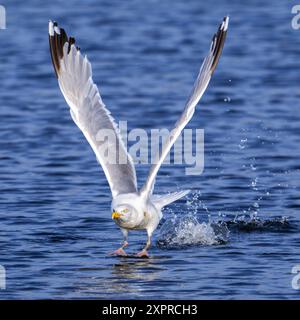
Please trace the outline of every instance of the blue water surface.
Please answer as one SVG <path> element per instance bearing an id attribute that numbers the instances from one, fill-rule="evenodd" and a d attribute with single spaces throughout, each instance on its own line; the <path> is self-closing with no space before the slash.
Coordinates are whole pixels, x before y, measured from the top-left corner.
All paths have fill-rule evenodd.
<path id="1" fill-rule="evenodd" d="M 3 0 L 7 13 L 7 29 L 0 31 L 0 263 L 6 270 L 6 290 L 0 290 L 0 299 L 67 299 L 71 298 L 120 299 L 299 299 L 300 292 L 292 288 L 292 267 L 300 262 L 300 210 L 300 31 L 291 29 L 292 1 L 274 0 L 257 1 L 195 0 L 178 1 L 164 0 L 131 1 L 102 0 L 78 1 Z M 111 195 L 104 175 L 91 149 L 71 119 L 68 108 L 59 90 L 50 60 L 48 42 L 48 19 L 55 19 L 75 38 L 92 63 L 95 81 L 99 86 L 104 101 L 117 120 L 128 120 L 128 128 L 171 128 L 180 115 L 203 58 L 208 50 L 211 38 L 223 16 L 230 14 L 230 28 L 222 57 L 209 87 L 188 127 L 205 129 L 205 169 L 201 176 L 186 176 L 184 166 L 164 165 L 159 172 L 154 192 L 163 193 L 180 189 L 193 189 L 188 199 L 184 199 L 166 209 L 162 223 L 154 236 L 150 259 L 122 258 L 111 257 L 106 254 L 118 247 L 122 234 L 111 219 L 110 206 Z M 133 232 L 128 250 L 133 253 L 140 249 L 146 239 L 144 233 Z M 137 165 L 140 186 L 145 179 L 150 165 Z M 223 239 L 214 239 L 220 231 Z M 211 229 L 211 220 L 216 226 Z"/>

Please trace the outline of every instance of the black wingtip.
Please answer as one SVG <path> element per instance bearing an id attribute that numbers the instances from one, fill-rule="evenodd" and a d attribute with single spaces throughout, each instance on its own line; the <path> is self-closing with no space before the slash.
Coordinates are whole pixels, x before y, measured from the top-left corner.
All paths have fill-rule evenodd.
<path id="1" fill-rule="evenodd" d="M 213 55 L 214 57 L 213 62 L 211 68 L 211 73 L 213 73 L 217 65 L 220 58 L 225 41 L 227 33 L 229 20 L 229 16 L 225 16 L 222 22 L 219 27 L 217 32 L 213 37 L 211 50 L 213 51 Z"/>
<path id="2" fill-rule="evenodd" d="M 75 38 L 71 37 L 68 37 L 67 34 L 63 28 L 59 28 L 57 22 L 55 21 L 52 22 L 50 19 L 49 24 L 49 40 L 50 52 L 52 61 L 56 76 L 58 77 L 59 76 L 60 64 L 60 60 L 63 58 L 64 52 L 63 50 L 65 43 L 68 43 L 68 53 L 70 52 L 71 48 L 72 45 L 76 42 Z"/>

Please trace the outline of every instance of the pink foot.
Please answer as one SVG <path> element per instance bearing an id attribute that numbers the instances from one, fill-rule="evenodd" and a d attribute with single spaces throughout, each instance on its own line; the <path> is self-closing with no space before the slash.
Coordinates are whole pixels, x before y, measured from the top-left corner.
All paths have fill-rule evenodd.
<path id="1" fill-rule="evenodd" d="M 110 253 L 110 255 L 123 256 L 127 256 L 126 252 L 122 249 L 124 248 L 120 248 L 114 251 L 115 252 Z"/>
<path id="2" fill-rule="evenodd" d="M 145 250 L 143 250 L 139 252 L 135 255 L 138 257 L 149 257 L 148 252 Z"/>

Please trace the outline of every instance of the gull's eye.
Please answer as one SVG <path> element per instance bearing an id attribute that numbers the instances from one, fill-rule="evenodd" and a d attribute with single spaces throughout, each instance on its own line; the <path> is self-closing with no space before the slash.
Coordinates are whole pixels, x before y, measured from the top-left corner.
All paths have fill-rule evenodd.
<path id="1" fill-rule="evenodd" d="M 125 209 L 120 212 L 122 213 L 128 213 L 129 210 L 127 209 Z"/>

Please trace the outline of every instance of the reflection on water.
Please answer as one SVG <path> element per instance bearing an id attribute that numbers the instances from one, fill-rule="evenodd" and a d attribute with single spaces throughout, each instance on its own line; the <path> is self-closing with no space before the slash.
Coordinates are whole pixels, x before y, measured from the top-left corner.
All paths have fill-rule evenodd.
<path id="1" fill-rule="evenodd" d="M 111 288 L 112 292 L 127 292 L 135 292 L 137 293 L 143 291 L 143 288 L 147 282 L 151 282 L 159 278 L 161 273 L 162 267 L 158 266 L 154 263 L 154 259 L 140 259 L 137 261 L 128 261 L 125 257 L 118 263 L 114 264 L 112 269 L 111 276 L 112 274 L 111 283 Z"/>
<path id="2" fill-rule="evenodd" d="M 82 276 L 78 279 L 74 285 L 77 293 L 86 294 L 96 297 L 110 295 L 117 298 L 120 294 L 129 293 L 134 295 L 137 297 L 141 296 L 146 284 L 159 280 L 161 273 L 164 269 L 160 264 L 163 259 L 156 257 L 146 259 L 144 258 L 130 258 L 116 257 L 117 262 L 112 264 L 110 270 L 107 270 L 109 275 L 105 278 L 102 277 L 103 268 L 82 268 L 80 269 Z M 92 270 L 93 276 L 91 277 L 84 275 L 85 272 L 90 273 Z M 96 276 L 98 272 L 100 276 Z"/>
<path id="3" fill-rule="evenodd" d="M 151 258 L 147 259 L 139 259 L 139 261 L 135 261 L 131 262 L 124 258 L 118 263 L 113 265 L 112 271 L 112 275 L 114 279 L 121 280 L 132 280 L 132 279 L 136 280 L 151 281 L 155 279 L 159 276 L 160 268 L 153 263 L 154 259 Z"/>

